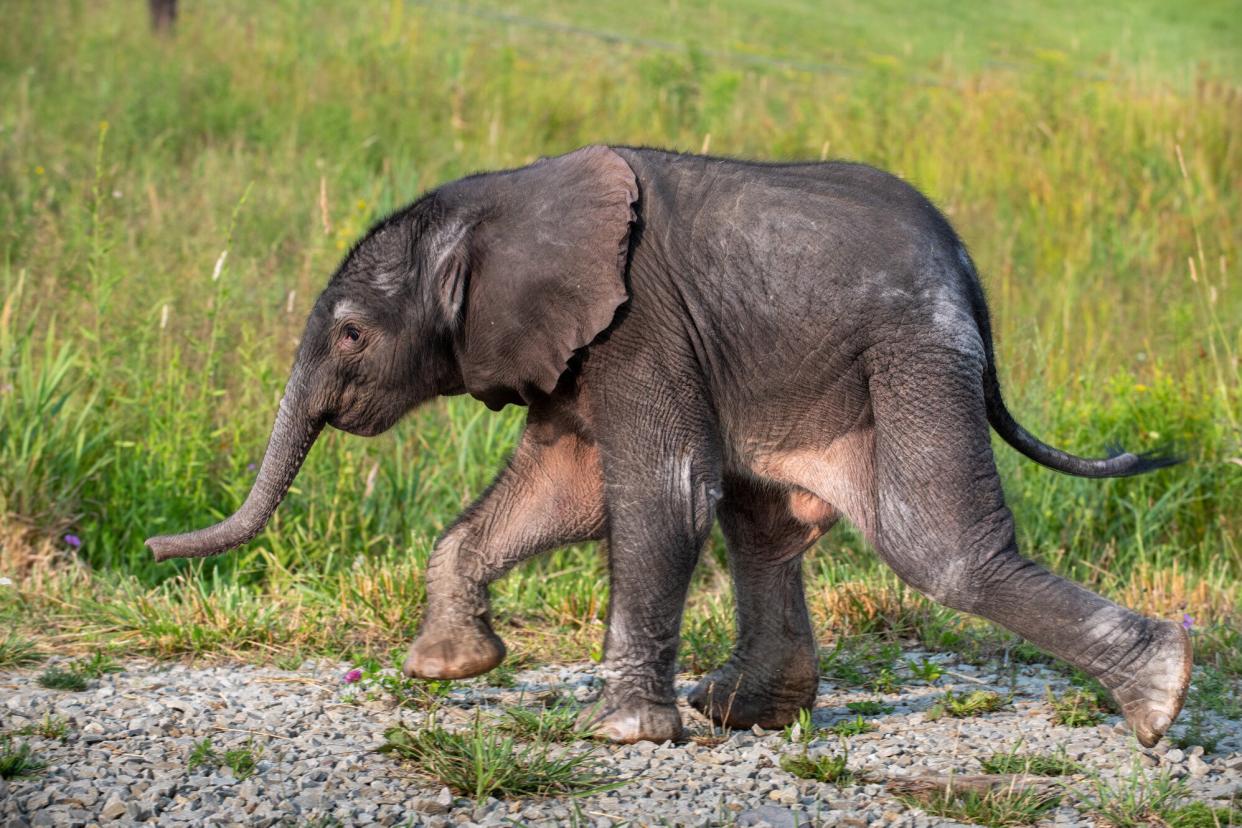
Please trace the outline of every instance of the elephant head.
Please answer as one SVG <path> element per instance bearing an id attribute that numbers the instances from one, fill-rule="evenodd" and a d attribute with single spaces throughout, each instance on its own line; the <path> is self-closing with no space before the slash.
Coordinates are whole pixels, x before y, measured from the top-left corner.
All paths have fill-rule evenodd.
<path id="1" fill-rule="evenodd" d="M 287 491 L 324 424 L 364 436 L 381 434 L 416 406 L 438 395 L 469 393 L 496 410 L 509 403 L 526 404 L 554 390 L 575 351 L 588 345 L 611 324 L 618 307 L 626 301 L 625 270 L 637 185 L 630 167 L 609 148 L 594 146 L 515 170 L 473 176 L 445 185 L 375 225 L 344 259 L 310 314 L 256 480 L 243 505 L 222 523 L 184 534 L 152 537 L 146 543 L 158 559 L 211 556 L 241 545 L 260 533 Z"/>

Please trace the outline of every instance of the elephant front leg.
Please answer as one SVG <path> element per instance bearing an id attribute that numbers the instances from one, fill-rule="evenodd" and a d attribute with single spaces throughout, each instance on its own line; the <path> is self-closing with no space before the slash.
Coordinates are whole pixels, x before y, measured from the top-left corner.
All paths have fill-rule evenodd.
<path id="1" fill-rule="evenodd" d="M 517 564 L 543 551 L 601 536 L 604 524 L 602 483 L 596 446 L 579 436 L 532 420 L 527 427 L 511 461 L 491 485 L 435 543 L 426 574 L 427 601 L 421 625 L 404 664 L 404 673 L 410 677 L 456 679 L 479 675 L 497 666 L 505 658 L 505 645 L 492 629 L 487 586 Z"/>
<path id="2" fill-rule="evenodd" d="M 780 728 L 793 722 L 800 710 L 813 708 L 818 689 L 818 651 L 804 596 L 802 554 L 838 519 L 835 508 L 802 490 L 789 492 L 734 477 L 725 477 L 725 495 L 719 507 L 720 520 L 727 547 L 736 605 L 737 642 L 727 663 L 702 678 L 687 700 L 691 705 L 717 723 L 730 727 Z"/>
<path id="3" fill-rule="evenodd" d="M 621 451 L 606 447 L 606 492 L 608 508 L 611 591 L 602 670 L 605 684 L 600 701 L 583 713 L 583 723 L 595 726 L 597 735 L 617 742 L 678 740 L 683 732 L 674 689 L 675 662 L 678 650 L 680 626 L 691 575 L 714 519 L 714 507 L 721 494 L 716 462 L 704 447 L 694 445 L 697 435 L 681 433 L 634 435 L 631 430 Z"/>

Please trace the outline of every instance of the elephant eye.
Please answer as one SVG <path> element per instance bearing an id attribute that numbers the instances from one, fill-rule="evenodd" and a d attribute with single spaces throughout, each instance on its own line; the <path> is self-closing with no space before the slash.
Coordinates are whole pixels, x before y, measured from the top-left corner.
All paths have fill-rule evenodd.
<path id="1" fill-rule="evenodd" d="M 343 333 L 343 338 L 347 339 L 352 342 L 357 343 L 361 337 L 361 332 L 355 325 L 349 324 L 345 326 Z"/>

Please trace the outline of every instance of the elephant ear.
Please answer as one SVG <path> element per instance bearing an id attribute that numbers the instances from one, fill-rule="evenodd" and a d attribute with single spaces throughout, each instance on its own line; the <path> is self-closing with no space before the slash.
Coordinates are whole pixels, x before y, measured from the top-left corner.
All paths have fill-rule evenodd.
<path id="1" fill-rule="evenodd" d="M 471 233 L 466 266 L 456 270 L 468 272 L 463 297 L 461 284 L 447 287 L 449 295 L 464 298 L 463 321 L 457 328 L 456 346 L 466 390 L 495 410 L 509 403 L 527 403 L 553 391 L 575 351 L 588 345 L 612 323 L 618 307 L 628 299 L 625 280 L 629 233 L 638 194 L 634 173 L 620 156 L 604 146 L 590 146 L 560 157 L 544 159 L 521 169 L 464 179 L 462 198 L 483 201 Z"/>

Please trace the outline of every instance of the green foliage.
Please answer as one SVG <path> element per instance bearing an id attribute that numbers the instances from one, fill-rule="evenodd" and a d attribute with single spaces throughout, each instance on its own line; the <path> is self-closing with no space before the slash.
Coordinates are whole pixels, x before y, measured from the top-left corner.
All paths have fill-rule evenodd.
<path id="1" fill-rule="evenodd" d="M 877 700 L 865 700 L 865 701 L 846 702 L 846 708 L 852 712 L 857 714 L 870 716 L 890 714 L 896 709 Z"/>
<path id="2" fill-rule="evenodd" d="M 87 689 L 89 679 L 101 678 L 105 674 L 118 672 L 122 669 L 112 658 L 105 654 L 97 651 L 87 659 L 70 662 L 64 668 L 57 666 L 48 667 L 39 677 L 38 681 L 42 686 L 52 689 L 80 692 Z"/>
<path id="3" fill-rule="evenodd" d="M 1070 689 L 1060 694 L 1054 694 L 1049 686 L 1046 692 L 1046 698 L 1053 711 L 1052 718 L 1054 724 L 1071 727 L 1088 727 L 1098 725 L 1103 721 L 1104 715 L 1098 704 L 1097 697 L 1091 692 L 1077 688 Z"/>
<path id="4" fill-rule="evenodd" d="M 981 767 L 986 774 L 1025 774 L 1043 776 L 1061 776 L 1078 774 L 1084 772 L 1084 767 L 1070 760 L 1062 753 L 1051 755 L 1019 752 L 1020 744 L 1008 752 L 994 754 L 981 760 Z"/>
<path id="5" fill-rule="evenodd" d="M 897 685 L 895 675 L 903 649 L 899 643 L 882 641 L 873 636 L 856 636 L 836 639 L 832 649 L 821 654 L 819 668 L 821 676 L 827 680 L 847 686 L 865 686 L 878 692 L 893 692 Z"/>
<path id="6" fill-rule="evenodd" d="M 682 637 L 679 655 L 679 666 L 681 670 L 696 675 L 701 675 L 725 662 L 729 655 L 732 646 L 733 614 L 733 603 L 722 596 L 718 599 L 702 602 L 693 613 L 688 613 L 682 628 Z"/>
<path id="7" fill-rule="evenodd" d="M 1207 665 L 1197 670 L 1182 714 L 1183 728 L 1172 740 L 1178 747 L 1185 748 L 1195 745 L 1202 746 L 1206 752 L 1214 752 L 1220 740 L 1225 735 L 1208 717 L 1209 712 L 1233 720 L 1242 719 L 1242 704 L 1232 681 L 1220 670 Z"/>
<path id="8" fill-rule="evenodd" d="M 999 710 L 1009 702 L 994 691 L 975 690 L 961 695 L 949 689 L 942 695 L 928 711 L 926 715 L 927 720 L 933 721 L 946 716 L 953 718 L 965 718 Z"/>
<path id="9" fill-rule="evenodd" d="M 25 736 L 39 736 L 46 739 L 63 741 L 67 739 L 68 733 L 68 722 L 63 716 L 52 716 L 49 712 L 41 722 L 23 727 L 14 731 L 12 735 Z"/>
<path id="10" fill-rule="evenodd" d="M 1089 789 L 1076 791 L 1078 797 L 1088 811 L 1116 828 L 1138 828 L 1163 819 L 1178 810 L 1177 803 L 1187 797 L 1189 790 L 1184 782 L 1172 778 L 1167 770 L 1150 777 L 1146 776 L 1136 756 L 1129 774 L 1110 782 L 1097 775 Z"/>
<path id="11" fill-rule="evenodd" d="M 502 729 L 521 738 L 554 742 L 570 742 L 590 738 L 595 730 L 592 726 L 579 726 L 580 707 L 570 700 L 559 697 L 535 710 L 519 706 L 509 706 L 504 709 L 505 718 L 500 725 Z"/>
<path id="12" fill-rule="evenodd" d="M 829 732 L 842 737 L 848 737 L 858 735 L 876 730 L 876 726 L 872 723 L 864 719 L 862 715 L 858 715 L 853 719 L 844 719 L 837 722 L 829 728 Z"/>
<path id="13" fill-rule="evenodd" d="M 245 780 L 255 773 L 263 752 L 262 746 L 255 746 L 253 739 L 249 739 L 241 746 L 229 749 L 221 753 L 215 746 L 210 738 L 205 738 L 194 745 L 187 760 L 187 771 L 191 772 L 200 767 L 226 767 L 230 769 L 237 780 Z"/>
<path id="14" fill-rule="evenodd" d="M 966 823 L 1002 828 L 1006 826 L 1030 825 L 1037 822 L 1060 802 L 1060 795 L 1030 789 L 1010 788 L 996 788 L 986 793 L 971 791 L 943 791 L 924 797 L 902 796 L 903 801 L 922 810 L 928 814 Z"/>
<path id="15" fill-rule="evenodd" d="M 7 669 L 25 667 L 40 663 L 44 658 L 34 643 L 26 639 L 18 637 L 10 633 L 0 640 L 0 669 Z"/>
<path id="16" fill-rule="evenodd" d="M 220 759 L 221 764 L 231 769 L 235 777 L 239 780 L 245 780 L 256 772 L 258 763 L 262 755 L 262 748 L 258 748 L 253 744 L 253 740 L 248 740 L 244 746 L 227 750 Z"/>
<path id="17" fill-rule="evenodd" d="M 808 744 L 816 739 L 820 729 L 814 723 L 812 710 L 803 708 L 799 710 L 795 721 L 791 724 L 786 726 L 783 732 L 786 742 Z"/>
<path id="18" fill-rule="evenodd" d="M 477 715 L 473 726 L 463 733 L 447 730 L 432 718 L 424 727 L 415 731 L 399 725 L 385 731 L 385 744 L 378 750 L 411 762 L 422 773 L 462 794 L 481 800 L 489 796 L 500 798 L 532 796 L 580 796 L 612 789 L 619 786 L 591 766 L 598 749 L 593 746 L 582 751 L 557 748 L 545 738 L 522 743 L 487 726 Z"/>
<path id="19" fill-rule="evenodd" d="M 1118 599 L 1143 595 L 1153 573 L 1177 571 L 1188 601 L 1211 601 L 1195 650 L 1240 673 L 1238 429 L 1242 404 L 1237 364 L 1242 299 L 1237 232 L 1238 19 L 1213 2 L 1190 5 L 1172 17 L 1150 0 L 1109 11 L 1065 6 L 1034 11 L 1009 2 L 972 9 L 966 38 L 959 13 L 930 7 L 905 17 L 853 3 L 840 39 L 817 38 L 825 12 L 812 4 L 759 15 L 753 2 L 516 5 L 531 18 L 560 17 L 636 40 L 600 62 L 597 40 L 569 31 L 551 34 L 481 15 L 464 28 L 454 12 L 428 4 L 394 3 L 387 13 L 359 15 L 340 3 L 307 15 L 301 2 L 271 1 L 259 19 L 239 0 L 222 0 L 182 14 L 175 42 L 152 40 L 139 3 L 15 4 L 0 37 L 0 518 L 90 565 L 95 578 L 47 597 L 0 588 L 0 618 L 109 636 L 150 654 L 330 652 L 411 635 L 422 603 L 423 570 L 432 539 L 491 478 L 517 439 L 523 411 L 490 412 L 464 397 L 433 403 L 371 442 L 332 431 L 320 438 L 277 517 L 253 543 L 218 559 L 154 563 L 140 541 L 153 533 L 195 528 L 235 510 L 248 492 L 309 306 L 343 254 L 372 221 L 442 181 L 603 140 L 780 160 L 842 156 L 893 169 L 929 193 L 970 244 L 991 298 L 999 364 L 1011 407 L 1030 430 L 1068 450 L 1090 453 L 1115 442 L 1140 451 L 1173 441 L 1191 454 L 1185 466 L 1129 480 L 1094 481 L 1053 474 L 998 446 L 997 457 L 1025 553 Z M 577 635 L 602 622 L 608 594 L 606 561 L 587 545 L 525 564 L 493 586 L 496 615 Z M 900 608 L 857 606 L 858 632 L 911 633 L 941 648 L 979 649 L 953 614 L 913 601 Z M 842 527 L 808 558 L 812 601 L 846 580 L 880 583 L 886 577 L 857 533 Z M 683 664 L 697 673 L 727 658 L 731 613 L 709 602 L 687 614 Z M 826 677 L 845 686 L 897 687 L 898 662 L 830 658 Z"/>
<path id="20" fill-rule="evenodd" d="M 1225 807 L 1215 807 L 1203 802 L 1192 802 L 1182 806 L 1166 809 L 1161 815 L 1162 823 L 1170 828 L 1228 828 L 1232 826 L 1242 826 L 1242 807 L 1233 806 Z"/>
<path id="21" fill-rule="evenodd" d="M 853 784 L 858 778 L 857 774 L 847 768 L 849 750 L 844 750 L 841 754 L 821 753 L 812 756 L 804 749 L 801 753 L 784 755 L 780 760 L 781 769 L 799 778 L 841 785 Z"/>
<path id="22" fill-rule="evenodd" d="M 938 663 L 927 658 L 923 658 L 916 662 L 906 659 L 905 662 L 907 668 L 915 679 L 931 684 L 937 681 L 943 674 L 943 669 Z"/>
<path id="23" fill-rule="evenodd" d="M 187 771 L 192 772 L 201 766 L 215 766 L 219 760 L 219 756 L 214 747 L 212 740 L 208 737 L 194 744 L 187 760 Z"/>
<path id="24" fill-rule="evenodd" d="M 86 659 L 75 662 L 72 666 L 72 670 L 87 678 L 100 678 L 107 674 L 121 672 L 122 668 L 114 659 L 102 652 L 96 651 Z"/>
<path id="25" fill-rule="evenodd" d="M 44 688 L 76 692 L 81 692 L 87 689 L 87 681 L 86 677 L 72 668 L 67 670 L 54 666 L 46 669 L 38 678 L 38 683 Z"/>
<path id="26" fill-rule="evenodd" d="M 28 743 L 20 742 L 15 744 L 10 736 L 0 736 L 0 777 L 5 780 L 37 773 L 46 767 L 46 762 L 36 754 Z"/>

